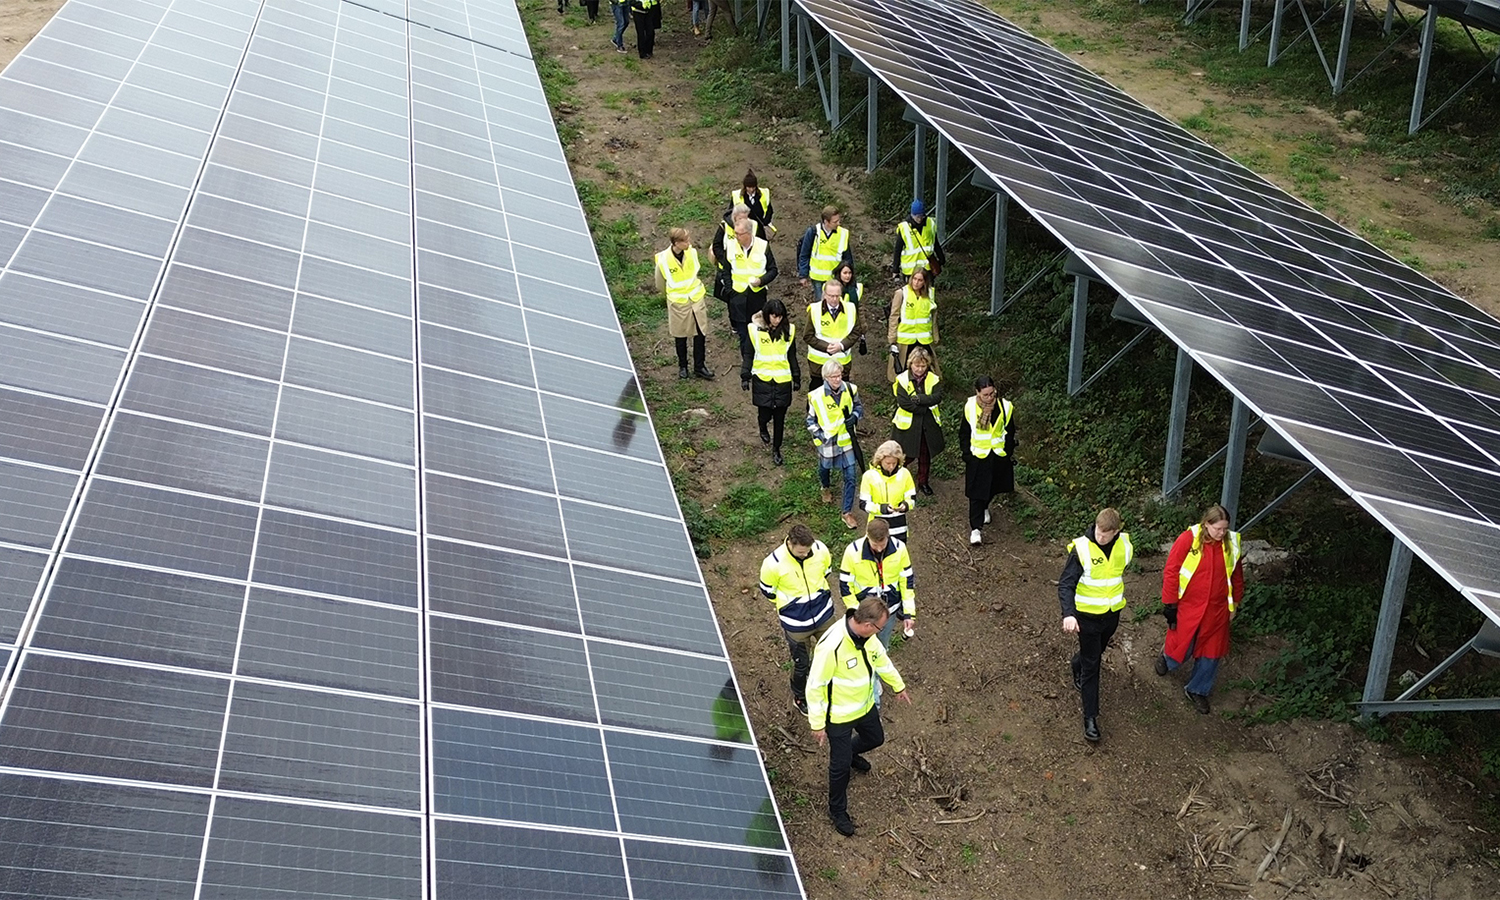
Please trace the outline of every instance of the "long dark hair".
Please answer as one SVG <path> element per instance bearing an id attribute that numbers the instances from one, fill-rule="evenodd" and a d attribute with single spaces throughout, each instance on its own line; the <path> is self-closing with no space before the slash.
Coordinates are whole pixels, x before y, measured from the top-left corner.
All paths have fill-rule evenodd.
<path id="1" fill-rule="evenodd" d="M 995 410 L 987 414 L 980 406 L 978 426 L 989 429 L 991 422 L 991 415 L 997 414 L 1000 409 L 1000 403 L 999 390 L 991 376 L 981 375 L 974 380 L 974 389 L 976 397 L 984 388 L 995 387 L 997 393 Z"/>
<path id="2" fill-rule="evenodd" d="M 859 285 L 852 265 L 847 262 L 841 262 L 834 272 L 834 280 L 843 285 L 845 298 L 857 306 L 859 299 Z M 846 284 L 843 280 L 843 273 L 846 268 L 850 274 L 850 279 Z"/>
<path id="3" fill-rule="evenodd" d="M 785 304 L 780 299 L 772 298 L 765 302 L 762 312 L 768 336 L 774 340 L 788 340 L 790 321 Z M 780 316 L 780 324 L 776 326 L 771 326 L 771 318 L 772 314 Z"/>

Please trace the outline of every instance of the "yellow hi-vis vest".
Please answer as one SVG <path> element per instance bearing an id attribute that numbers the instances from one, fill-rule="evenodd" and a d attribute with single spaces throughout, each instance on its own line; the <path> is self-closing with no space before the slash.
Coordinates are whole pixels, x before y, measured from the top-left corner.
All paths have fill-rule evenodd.
<path id="1" fill-rule="evenodd" d="M 809 410 L 815 417 L 821 432 L 828 436 L 837 436 L 837 444 L 841 451 L 852 448 L 852 439 L 848 429 L 846 416 L 852 415 L 857 388 L 853 384 L 844 382 L 839 398 L 836 403 L 830 400 L 826 384 L 808 394 Z"/>
<path id="2" fill-rule="evenodd" d="M 814 237 L 809 264 L 809 280 L 817 282 L 827 282 L 839 264 L 849 243 L 849 231 L 841 226 L 825 237 L 821 225 L 815 227 Z"/>
<path id="3" fill-rule="evenodd" d="M 897 343 L 906 345 L 919 343 L 930 344 L 932 340 L 932 316 L 937 306 L 935 298 L 935 289 L 929 286 L 926 297 L 916 294 L 909 284 L 903 287 L 903 297 L 899 313 L 899 321 L 897 335 Z"/>
<path id="4" fill-rule="evenodd" d="M 1072 542 L 1072 549 L 1077 555 L 1083 571 L 1076 588 L 1074 602 L 1079 612 L 1097 615 L 1123 609 L 1125 604 L 1123 573 L 1133 557 L 1133 547 L 1128 533 L 1122 531 L 1116 538 L 1112 553 L 1106 557 L 1102 549 L 1088 537 L 1079 537 Z"/>
<path id="5" fill-rule="evenodd" d="M 887 550 L 877 567 L 874 557 L 876 551 L 868 547 L 868 537 L 859 538 L 849 544 L 842 555 L 840 579 L 842 600 L 849 609 L 857 608 L 863 595 L 870 591 L 884 600 L 891 615 L 915 618 L 914 575 L 909 551 L 904 542 L 892 536 L 888 540 Z"/>
<path id="6" fill-rule="evenodd" d="M 756 196 L 762 212 L 771 204 L 771 195 L 769 189 L 765 188 L 758 188 Z M 752 206 L 745 199 L 743 189 L 737 189 L 732 192 L 731 196 L 732 202 L 730 206 L 743 204 L 748 207 Z"/>
<path id="7" fill-rule="evenodd" d="M 815 646 L 805 697 L 809 707 L 808 720 L 812 730 L 824 730 L 829 723 L 842 724 L 858 720 L 873 708 L 875 700 L 874 679 L 879 676 L 896 693 L 904 691 L 906 686 L 877 636 L 866 639 L 862 647 L 856 645 L 848 628 L 849 616 L 831 626 Z"/>
<path id="8" fill-rule="evenodd" d="M 1236 609 L 1236 599 L 1233 594 L 1232 576 L 1241 553 L 1241 536 L 1238 532 L 1228 531 L 1223 542 L 1223 555 L 1225 566 L 1228 609 L 1233 613 Z M 1193 535 L 1193 544 L 1184 560 L 1180 569 L 1178 582 L 1178 598 L 1181 599 L 1202 557 L 1201 549 L 1202 545 L 1201 524 L 1194 524 L 1190 529 Z"/>
<path id="9" fill-rule="evenodd" d="M 734 225 L 732 221 L 726 220 L 722 222 L 722 226 L 724 233 L 723 242 L 727 253 L 729 244 L 733 242 L 737 243 L 734 230 Z M 750 226 L 752 237 L 758 237 L 760 234 L 760 228 L 759 224 L 756 220 L 747 218 L 747 222 Z"/>
<path id="10" fill-rule="evenodd" d="M 909 395 L 915 393 L 909 370 L 901 373 L 893 384 L 893 397 L 899 397 L 903 392 Z M 913 422 L 913 415 L 911 411 L 898 407 L 891 420 L 892 426 L 898 430 L 906 430 L 910 428 Z M 930 369 L 923 381 L 923 392 L 931 394 L 939 379 Z M 940 409 L 936 406 L 931 406 L 930 410 L 936 425 L 941 426 L 941 420 Z"/>
<path id="11" fill-rule="evenodd" d="M 872 467 L 866 470 L 861 479 L 859 499 L 866 505 L 869 521 L 882 515 L 879 511 L 880 504 L 896 507 L 905 502 L 910 510 L 916 503 L 916 489 L 914 480 L 909 470 L 902 466 L 897 468 L 894 474 L 887 476 L 880 467 Z M 891 535 L 905 540 L 905 525 L 898 530 L 892 527 Z M 905 518 L 905 513 L 894 513 L 886 518 Z"/>
<path id="12" fill-rule="evenodd" d="M 935 220 L 929 215 L 920 230 L 914 229 L 909 219 L 898 224 L 898 236 L 902 243 L 902 251 L 900 259 L 901 272 L 908 277 L 919 264 L 928 269 L 932 268 L 930 261 L 936 250 L 936 235 Z"/>
<path id="13" fill-rule="evenodd" d="M 748 251 L 740 245 L 737 239 L 732 239 L 725 244 L 731 270 L 732 290 L 739 294 L 748 290 L 764 292 L 765 286 L 750 286 L 750 278 L 763 277 L 767 270 L 767 259 L 768 243 L 762 238 L 752 238 L 752 242 Z"/>
<path id="14" fill-rule="evenodd" d="M 1013 413 L 1013 406 L 1010 401 L 1002 398 L 997 403 L 997 414 L 989 429 L 981 429 L 978 424 L 979 418 L 979 405 L 977 396 L 970 396 L 965 404 L 964 415 L 970 427 L 970 454 L 977 458 L 986 458 L 992 450 L 1002 457 L 1006 456 L 1005 443 L 1005 432 L 1007 424 Z"/>
<path id="15" fill-rule="evenodd" d="M 765 381 L 787 383 L 791 382 L 791 368 L 788 356 L 789 350 L 795 338 L 795 325 L 788 322 L 788 331 L 786 339 L 774 339 L 767 330 L 751 321 L 748 327 L 754 350 L 754 355 L 751 372 L 753 376 Z"/>
<path id="16" fill-rule="evenodd" d="M 807 306 L 808 319 L 820 344 L 830 340 L 843 341 L 854 329 L 857 319 L 857 309 L 852 303 L 840 302 L 840 314 L 836 317 L 830 315 L 825 302 L 821 300 Z M 830 360 L 830 355 L 824 350 L 809 346 L 807 357 L 819 372 L 823 364 Z M 852 361 L 852 348 L 847 348 L 835 357 L 846 368 Z"/>
<path id="17" fill-rule="evenodd" d="M 699 264 L 696 248 L 689 246 L 685 251 L 680 263 L 670 247 L 656 254 L 656 262 L 665 282 L 667 302 L 687 304 L 693 303 L 704 298 L 706 291 L 702 281 L 698 278 Z"/>
<path id="18" fill-rule="evenodd" d="M 764 559 L 760 573 L 760 591 L 776 605 L 782 626 L 787 632 L 803 634 L 820 629 L 832 618 L 834 610 L 828 579 L 832 567 L 831 551 L 823 542 L 815 540 L 807 560 L 797 560 L 785 542 Z"/>

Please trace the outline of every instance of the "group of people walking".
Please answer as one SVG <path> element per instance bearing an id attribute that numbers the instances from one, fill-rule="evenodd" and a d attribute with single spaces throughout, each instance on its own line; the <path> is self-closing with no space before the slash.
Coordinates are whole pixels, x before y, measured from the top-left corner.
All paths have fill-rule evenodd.
<path id="1" fill-rule="evenodd" d="M 828 813 L 835 830 L 847 836 L 857 831 L 846 804 L 850 773 L 870 771 L 867 754 L 885 741 L 879 711 L 883 683 L 906 703 L 911 696 L 888 653 L 898 621 L 905 637 L 915 636 L 916 605 L 909 516 L 921 496 L 932 497 L 931 462 L 946 449 L 942 409 L 944 387 L 935 351 L 938 338 L 935 279 L 945 262 L 932 219 L 918 198 L 898 228 L 890 272 L 900 282 L 888 304 L 869 304 L 866 288 L 855 276 L 853 244 L 838 207 L 826 206 L 798 242 L 797 275 L 809 301 L 800 322 L 784 300 L 767 292 L 780 273 L 770 242 L 776 232 L 771 194 L 750 171 L 735 192 L 709 246 L 714 296 L 724 302 L 740 351 L 740 382 L 757 411 L 758 434 L 776 466 L 784 464 L 785 420 L 807 364 L 806 428 L 816 453 L 823 502 L 832 503 L 834 473 L 841 479 L 843 524 L 864 534 L 847 545 L 839 560 L 838 600 L 830 586 L 833 552 L 804 524 L 796 524 L 760 566 L 760 592 L 775 605 L 791 659 L 791 700 L 830 751 Z M 1191 664 L 1184 694 L 1198 712 L 1207 714 L 1219 663 L 1228 650 L 1228 626 L 1243 591 L 1239 534 L 1230 531 L 1227 512 L 1215 505 L 1175 542 L 1164 570 L 1161 596 L 1170 630 L 1152 669 L 1161 677 Z M 1118 510 L 1106 507 L 1084 534 L 1071 541 L 1058 589 L 1063 631 L 1079 639 L 1069 667 L 1080 697 L 1085 741 L 1099 742 L 1100 666 L 1126 604 L 1124 576 L 1135 552 Z M 964 464 L 970 544 L 981 544 L 994 497 L 1014 491 L 1015 407 L 989 376 L 981 376 L 964 402 L 956 432 Z M 707 322 L 705 272 L 687 229 L 678 227 L 656 259 L 656 286 L 667 295 L 669 331 L 675 342 L 680 378 L 714 379 L 704 357 Z M 889 439 L 880 443 L 866 463 L 859 438 L 867 401 L 852 379 L 855 355 L 868 354 L 869 321 L 884 317 L 893 408 Z"/>

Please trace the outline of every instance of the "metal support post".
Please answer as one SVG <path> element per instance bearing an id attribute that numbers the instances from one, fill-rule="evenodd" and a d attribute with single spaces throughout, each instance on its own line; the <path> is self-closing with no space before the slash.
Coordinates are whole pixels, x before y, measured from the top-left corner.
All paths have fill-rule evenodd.
<path id="1" fill-rule="evenodd" d="M 1227 511 L 1232 523 L 1236 515 L 1243 472 L 1250 421 L 1250 412 L 1248 407 L 1236 396 L 1232 410 L 1220 503 Z"/>
<path id="2" fill-rule="evenodd" d="M 807 79 L 807 69 L 806 65 L 808 50 L 806 36 L 806 18 L 799 15 L 796 30 L 797 83 L 799 88 L 805 86 Z"/>
<path id="3" fill-rule="evenodd" d="M 879 81 L 873 74 L 868 76 L 866 111 L 867 119 L 867 174 L 875 171 L 878 165 L 878 91 Z"/>
<path id="4" fill-rule="evenodd" d="M 1389 677 L 1390 666 L 1401 618 L 1412 556 L 1411 550 L 1399 537 L 1393 536 L 1393 543 L 1371 655 L 1363 696 L 1365 703 L 1384 700 Z"/>
<path id="5" fill-rule="evenodd" d="M 1163 474 L 1162 495 L 1169 498 L 1175 495 L 1180 483 L 1181 465 L 1193 362 L 1192 358 L 1183 347 L 1179 346 L 1177 356 L 1173 386 L 1173 394 Z"/>
<path id="6" fill-rule="evenodd" d="M 1384 18 L 1383 34 L 1388 37 L 1391 33 L 1393 26 L 1396 9 L 1396 5 L 1395 0 L 1388 0 Z"/>
<path id="7" fill-rule="evenodd" d="M 757 44 L 764 40 L 766 24 L 770 7 L 770 0 L 757 0 Z"/>
<path id="8" fill-rule="evenodd" d="M 1409 134 L 1414 134 L 1420 128 L 1422 121 L 1422 111 L 1436 31 L 1437 17 L 1430 8 L 1423 25 L 1418 71 L 1409 124 Z"/>
<path id="9" fill-rule="evenodd" d="M 790 71 L 790 43 L 791 0 L 781 0 L 781 13 L 779 26 L 780 34 L 781 68 L 784 73 Z"/>
<path id="10" fill-rule="evenodd" d="M 1285 0 L 1276 0 L 1274 5 L 1267 63 L 1268 67 L 1274 65 L 1279 55 L 1279 48 L 1285 11 Z"/>
<path id="11" fill-rule="evenodd" d="M 830 131 L 836 131 L 841 123 L 839 63 L 839 55 L 832 34 L 829 35 L 829 75 L 828 82 Z"/>
<path id="12" fill-rule="evenodd" d="M 1239 40 L 1239 50 L 1242 52 L 1248 48 L 1250 37 L 1251 0 L 1243 0 L 1242 5 Z"/>
<path id="13" fill-rule="evenodd" d="M 1072 322 L 1069 363 L 1068 390 L 1070 395 L 1076 394 L 1081 389 L 1085 346 L 1085 333 L 1089 286 L 1091 279 L 1083 275 L 1075 275 L 1075 280 L 1072 309 Z"/>
<path id="14" fill-rule="evenodd" d="M 947 224 L 949 172 L 949 143 L 945 135 L 939 132 L 937 144 L 935 203 L 935 218 L 936 236 L 939 243 L 947 240 L 946 228 Z"/>
<path id="15" fill-rule="evenodd" d="M 997 191 L 994 196 L 995 210 L 994 240 L 993 244 L 991 314 L 998 314 L 1004 306 L 1005 276 L 1005 269 L 1007 250 L 1008 209 L 1009 197 L 1002 191 Z"/>
<path id="16" fill-rule="evenodd" d="M 1273 500 L 1268 505 L 1238 527 L 1237 531 L 1246 532 L 1257 523 L 1269 515 L 1281 504 L 1307 482 L 1320 473 L 1317 469 L 1311 468 L 1295 482 Z"/>
<path id="17" fill-rule="evenodd" d="M 1336 96 L 1341 93 L 1344 87 L 1354 20 L 1357 9 L 1357 0 L 1345 0 L 1345 13 L 1333 85 L 1333 94 Z"/>
<path id="18" fill-rule="evenodd" d="M 913 198 L 919 198 L 923 197 L 926 175 L 926 156 L 925 149 L 926 145 L 927 129 L 925 124 L 920 121 L 914 124 L 913 186 Z"/>

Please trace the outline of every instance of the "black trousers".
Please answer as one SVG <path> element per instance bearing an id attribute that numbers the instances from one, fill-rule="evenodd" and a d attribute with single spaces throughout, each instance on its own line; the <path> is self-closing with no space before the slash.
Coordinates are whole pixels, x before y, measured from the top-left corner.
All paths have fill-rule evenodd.
<path id="1" fill-rule="evenodd" d="M 731 326 L 738 339 L 741 358 L 740 376 L 742 381 L 750 379 L 753 357 L 753 349 L 748 330 L 748 323 L 731 322 Z"/>
<path id="2" fill-rule="evenodd" d="M 771 424 L 772 449 L 776 451 L 780 450 L 783 444 L 787 407 L 776 408 L 757 407 L 758 424 L 761 430 L 766 430 L 767 425 Z M 806 673 L 802 678 L 805 684 Z"/>
<path id="3" fill-rule="evenodd" d="M 695 371 L 704 368 L 706 364 L 706 353 L 705 336 L 699 331 L 692 336 L 693 348 L 693 366 Z M 675 338 L 675 347 L 680 369 L 688 367 L 687 338 Z"/>
<path id="4" fill-rule="evenodd" d="M 811 662 L 811 653 L 807 645 L 792 638 L 789 634 L 785 634 L 787 644 L 792 665 L 792 670 L 790 678 L 790 688 L 794 698 L 805 699 L 806 685 L 810 674 Z"/>
<path id="5" fill-rule="evenodd" d="M 830 754 L 829 765 L 829 812 L 831 816 L 847 815 L 847 789 L 850 777 L 851 762 L 854 755 L 861 755 L 879 747 L 884 743 L 884 734 L 878 708 L 873 708 L 857 721 L 836 724 L 830 722 L 826 729 Z"/>
<path id="6" fill-rule="evenodd" d="M 989 501 L 983 501 L 969 498 L 968 502 L 969 508 L 968 516 L 971 529 L 982 529 L 984 525 L 985 512 L 989 509 Z"/>
<path id="7" fill-rule="evenodd" d="M 1079 624 L 1079 652 L 1072 657 L 1071 665 L 1073 673 L 1082 683 L 1082 706 L 1084 718 L 1097 717 L 1099 712 L 1099 678 L 1102 655 L 1117 629 L 1120 617 L 1119 611 L 1095 615 L 1080 612 L 1076 617 Z"/>
<path id="8" fill-rule="evenodd" d="M 638 54 L 641 59 L 649 57 L 653 54 L 655 33 L 654 12 L 650 11 L 644 11 L 633 8 L 632 13 L 637 40 Z"/>

